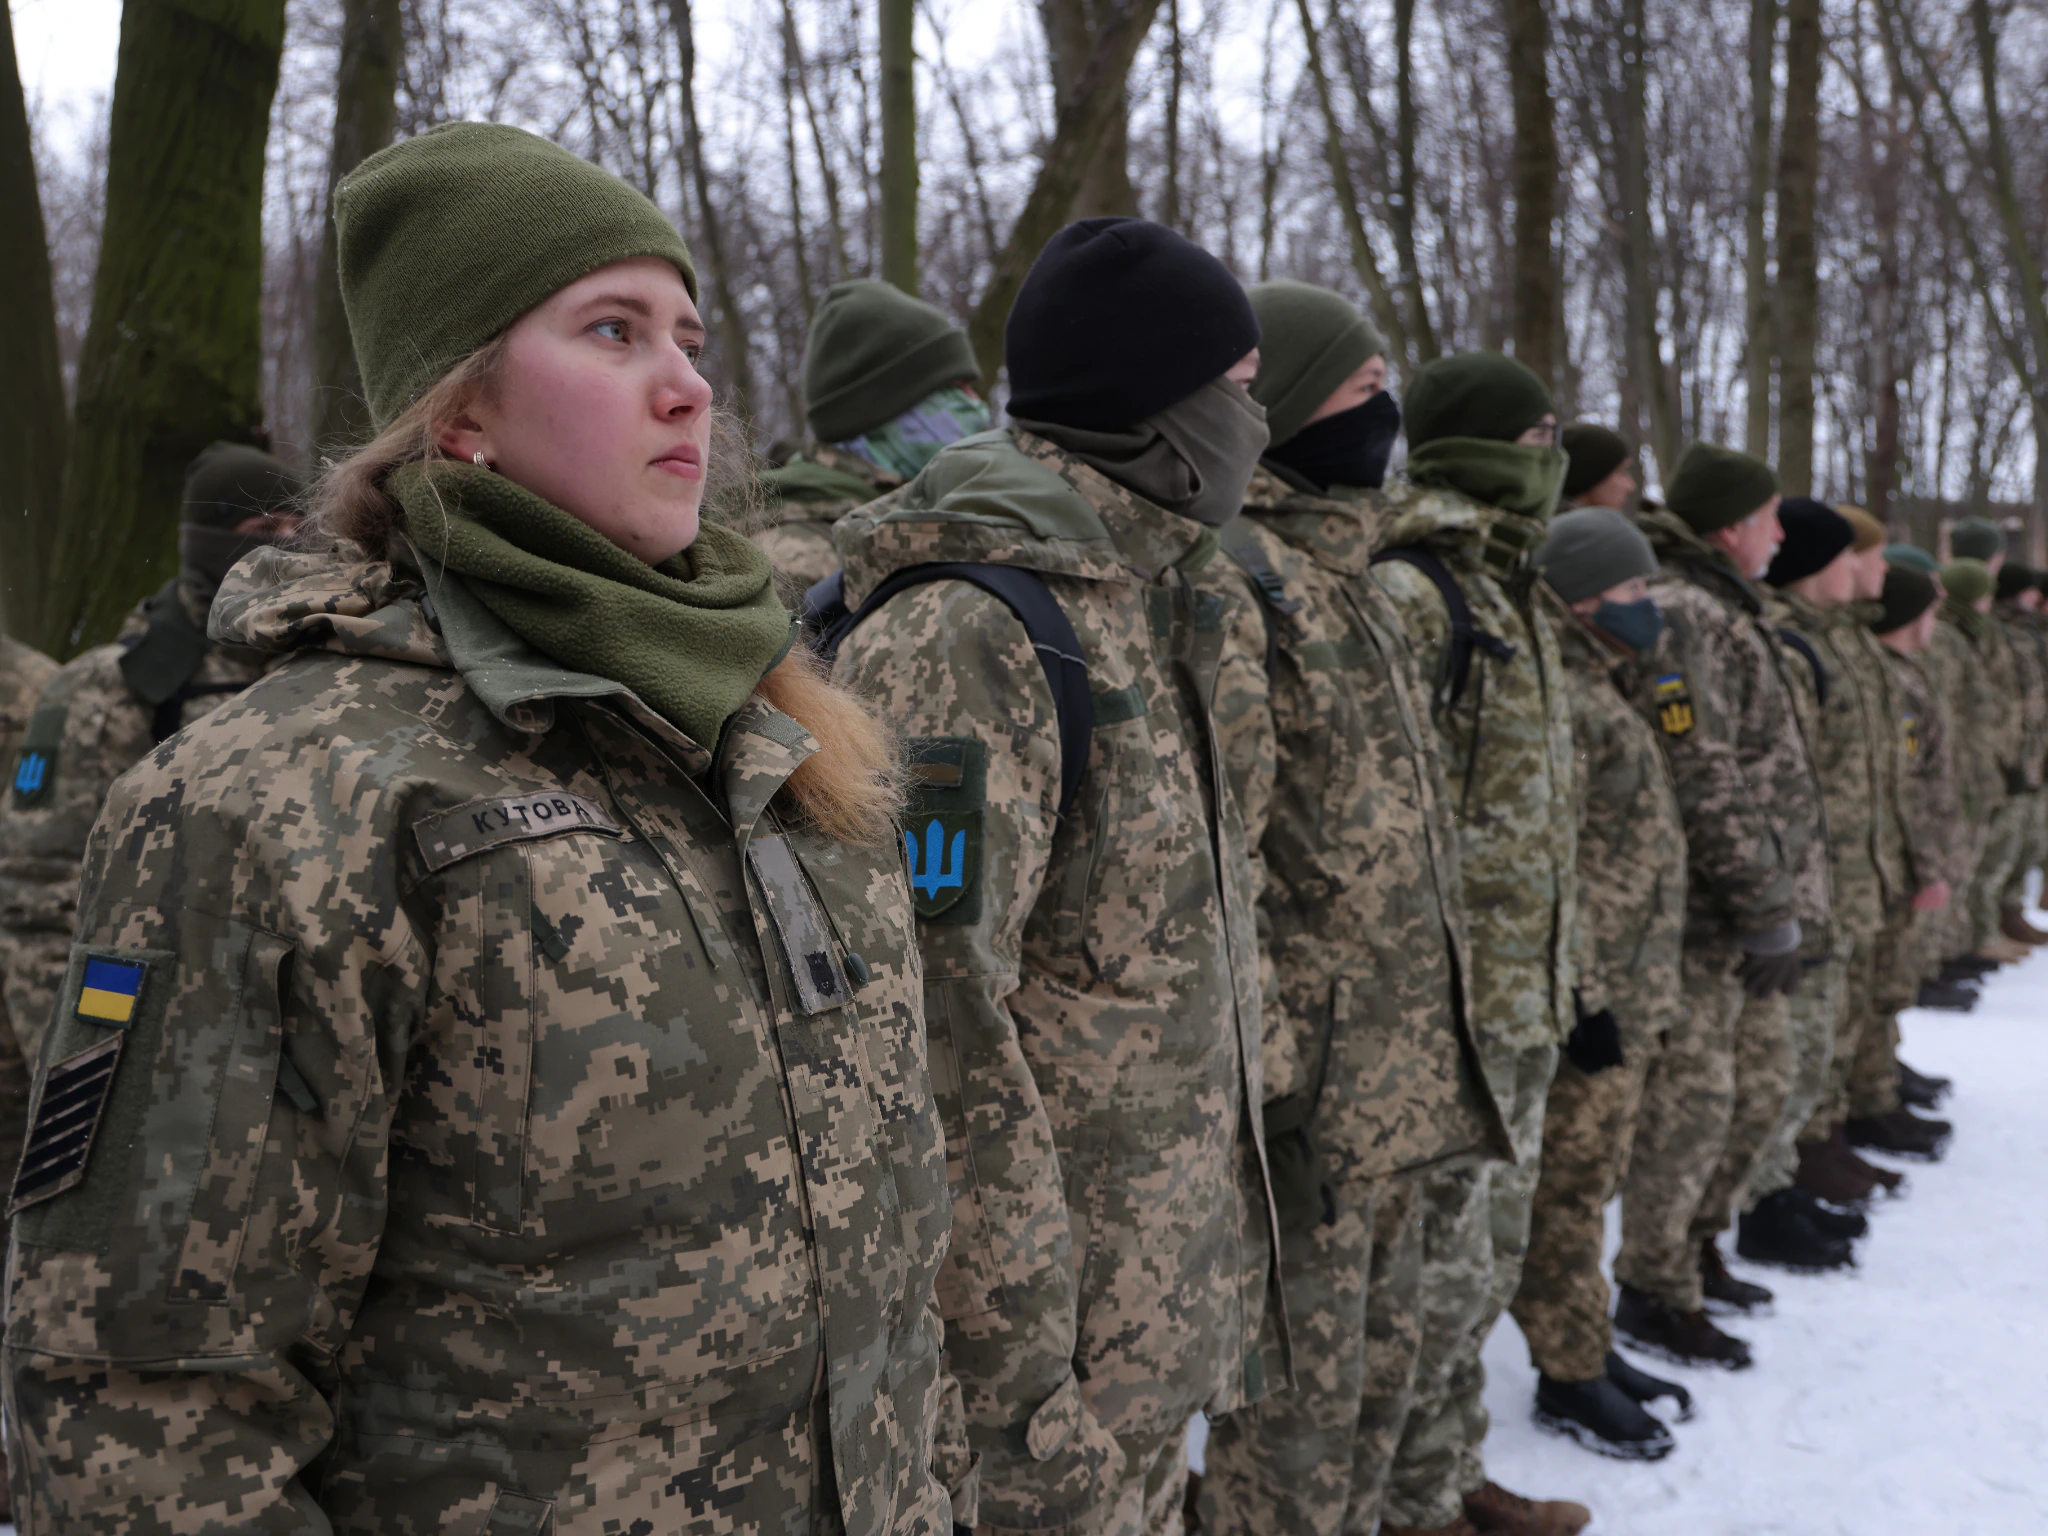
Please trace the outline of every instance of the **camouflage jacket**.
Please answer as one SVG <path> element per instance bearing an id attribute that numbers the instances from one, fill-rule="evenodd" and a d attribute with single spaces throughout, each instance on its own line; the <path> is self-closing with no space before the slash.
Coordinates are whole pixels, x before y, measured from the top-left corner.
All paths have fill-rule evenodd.
<path id="1" fill-rule="evenodd" d="M 767 471 L 760 477 L 770 503 L 752 531 L 753 542 L 765 552 L 785 584 L 804 589 L 830 575 L 841 563 L 833 544 L 833 525 L 850 510 L 902 486 L 902 480 L 852 453 L 827 444 L 812 444 L 783 466 Z"/>
<path id="2" fill-rule="evenodd" d="M 1991 644 L 1988 618 L 1970 611 L 1959 612 L 1951 600 L 1943 600 L 1942 614 L 1921 663 L 1945 709 L 1960 811 L 1968 827 L 1982 829 L 2006 792 L 1996 744 L 2007 731 L 1997 718 L 2004 707 L 1993 693 L 1985 655 Z"/>
<path id="3" fill-rule="evenodd" d="M 0 818 L 5 818 L 4 804 L 19 769 L 17 755 L 37 698 L 44 684 L 59 670 L 55 661 L 0 633 Z M 5 980 L 7 944 L 4 933 L 0 933 L 0 1030 L 12 1030 Z M 8 1053 L 0 1052 L 0 1062 L 10 1059 Z"/>
<path id="4" fill-rule="evenodd" d="M 1460 846 L 1460 861 L 1472 955 L 1471 1012 L 1474 1028 L 1488 1057 L 1562 1041 L 1573 1026 L 1572 975 L 1577 952 L 1576 841 L 1570 708 L 1555 637 L 1545 616 L 1562 608 L 1547 585 L 1536 582 L 1526 556 L 1508 548 L 1540 541 L 1540 527 L 1448 490 L 1402 485 L 1388 492 L 1387 548 L 1420 544 L 1440 557 L 1465 596 L 1476 628 L 1513 648 L 1505 661 L 1475 645 L 1464 690 L 1454 704 L 1432 711 Z M 1399 613 L 1423 679 L 1440 678 L 1451 630 L 1445 603 L 1432 579 L 1410 564 L 1385 561 L 1373 573 Z M 1532 1144 L 1515 1148 L 1525 1161 L 1538 1151 Z"/>
<path id="5" fill-rule="evenodd" d="M 1894 866 L 1890 885 L 1878 862 L 1878 825 L 1887 790 L 1879 760 L 1891 746 L 1892 718 L 1881 686 L 1873 692 L 1869 671 L 1851 660 L 1867 633 L 1853 606 L 1822 609 L 1795 593 L 1777 590 L 1766 598 L 1765 614 L 1789 649 L 1786 668 L 1797 698 L 1807 701 L 1800 716 L 1823 797 L 1834 916 L 1843 935 L 1858 941 L 1874 940 L 1885 922 L 1889 899 L 1898 893 L 1900 871 Z"/>
<path id="6" fill-rule="evenodd" d="M 1228 1411 L 1264 1394 L 1272 1240 L 1262 1138 L 1257 944 L 1241 815 L 1225 781 L 1211 705 L 1237 584 L 1210 531 L 1138 498 L 1034 436 L 993 430 L 947 446 L 907 488 L 848 515 L 834 532 L 852 605 L 898 568 L 941 560 L 1009 564 L 1039 573 L 1075 627 L 1093 691 L 1093 747 L 1070 815 L 1059 819 L 1060 751 L 1054 700 L 1022 626 L 1000 601 L 960 581 L 924 585 L 895 597 L 845 641 L 838 671 L 883 705 L 911 740 L 916 788 L 906 831 L 919 916 L 935 1088 L 946 1123 L 954 1203 L 953 1245 L 940 1284 L 950 1366 L 959 1379 L 980 1468 L 980 1523 L 1004 1530 L 1087 1524 L 1124 1476 L 1120 1435 L 1141 1444 L 1178 1434 L 1195 1410 Z"/>
<path id="7" fill-rule="evenodd" d="M 1679 970 L 1686 910 L 1686 840 L 1676 790 L 1653 728 L 1644 719 L 1633 697 L 1643 690 L 1639 666 L 1602 641 L 1585 623 L 1567 610 L 1552 617 L 1569 697 L 1576 759 L 1578 882 L 1582 939 L 1579 991 L 1586 1010 L 1613 1009 L 1628 1040 L 1646 1042 L 1669 1025 L 1682 1000 Z"/>
<path id="8" fill-rule="evenodd" d="M 1217 710 L 1227 756 L 1254 847 L 1265 977 L 1265 1092 L 1269 1103 L 1295 1097 L 1328 1174 L 1339 1180 L 1378 1178 L 1474 1153 L 1508 1154 L 1505 1119 L 1486 1086 L 1464 999 L 1470 973 L 1457 848 L 1427 703 L 1396 612 L 1369 572 L 1379 524 L 1377 497 L 1336 499 L 1295 492 L 1263 468 L 1251 483 L 1244 519 L 1224 531 L 1222 542 L 1248 574 L 1247 624 L 1235 625 Z"/>
<path id="9" fill-rule="evenodd" d="M 1915 891 L 1943 880 L 1959 885 L 1969 872 L 1965 852 L 1970 842 L 1959 796 L 1949 709 L 1936 692 L 1931 674 L 1920 660 L 1885 649 L 1884 655 L 1898 712 L 1896 730 L 1900 768 L 1900 802 L 1910 880 Z"/>
<path id="10" fill-rule="evenodd" d="M 34 1061 L 67 965 L 77 913 L 79 875 L 90 832 L 115 779 L 156 749 L 160 738 L 207 715 L 260 676 L 266 658 L 241 646 L 208 645 L 189 681 L 162 707 L 139 697 L 122 666 L 149 634 L 147 602 L 131 612 L 115 642 L 87 651 L 66 664 L 43 688 L 27 730 L 19 760 L 0 800 L 0 961 L 9 1014 L 27 1059 Z M 207 607 L 182 583 L 174 591 L 193 641 L 204 641 Z"/>
<path id="11" fill-rule="evenodd" d="M 1686 824 L 1689 885 L 1687 937 L 1690 942 L 1728 941 L 1797 918 L 1803 929 L 1802 955 L 1830 954 L 1827 851 L 1820 790 L 1796 715 L 1786 666 L 1807 664 L 1787 651 L 1765 622 L 1760 596 L 1723 555 L 1670 512 L 1657 509 L 1638 518 L 1662 562 L 1650 590 L 1668 622 L 1652 663 L 1648 695 L 1639 699 L 1660 734 Z"/>
<path id="12" fill-rule="evenodd" d="M 2002 663 L 1993 670 L 1994 686 L 2004 688 L 1999 697 L 2003 712 L 2010 717 L 2011 762 L 2003 764 L 2007 793 L 2034 793 L 2043 787 L 2044 757 L 2048 757 L 2048 654 L 2044 654 L 2036 616 L 2006 604 L 1995 605 L 1990 624 Z"/>
<path id="13" fill-rule="evenodd" d="M 214 613 L 219 630 L 290 659 L 119 781 L 91 841 L 74 953 L 43 1059 L 10 1256 L 4 1380 L 6 1432 L 24 1530 L 120 1533 L 216 1530 L 431 1532 L 946 1532 L 952 1511 L 930 1468 L 942 1345 L 932 1290 L 948 1227 L 943 1144 L 928 1085 L 918 966 L 900 853 L 827 844 L 783 820 L 775 795 L 817 743 L 757 698 L 736 715 L 714 757 L 606 680 L 560 669 L 516 639 L 454 578 L 419 584 L 342 546 L 321 556 L 265 553 L 237 568 Z M 80 1102 L 103 1104 L 95 1144 L 61 1140 Z"/>

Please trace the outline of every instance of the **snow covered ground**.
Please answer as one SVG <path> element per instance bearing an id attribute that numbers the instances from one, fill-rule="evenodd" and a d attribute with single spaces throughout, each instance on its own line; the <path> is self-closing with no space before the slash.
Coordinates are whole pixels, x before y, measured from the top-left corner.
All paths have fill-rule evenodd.
<path id="1" fill-rule="evenodd" d="M 1490 1475 L 1518 1493 L 1580 1499 L 1596 1512 L 1588 1536 L 1870 1536 L 2041 1536 L 2048 1531 L 2048 1103 L 2048 952 L 1992 977 L 1974 1014 L 1908 1013 L 1902 1055 L 1922 1071 L 1954 1077 L 1956 1088 L 1941 1112 L 1958 1126 L 1944 1160 L 1932 1165 L 1897 1163 L 1909 1173 L 1901 1195 L 1877 1201 L 1854 1274 L 1813 1278 L 1735 1265 L 1778 1293 L 1774 1316 L 1725 1325 L 1754 1343 L 1758 1364 L 1749 1372 L 1688 1371 L 1637 1355 L 1646 1369 L 1684 1381 L 1696 1396 L 1695 1418 L 1673 1427 L 1680 1446 L 1660 1464 L 1607 1461 L 1536 1429 L 1529 1416 L 1534 1379 L 1519 1330 L 1505 1318 L 1486 1348 L 1492 1430 L 1485 1452 Z"/>

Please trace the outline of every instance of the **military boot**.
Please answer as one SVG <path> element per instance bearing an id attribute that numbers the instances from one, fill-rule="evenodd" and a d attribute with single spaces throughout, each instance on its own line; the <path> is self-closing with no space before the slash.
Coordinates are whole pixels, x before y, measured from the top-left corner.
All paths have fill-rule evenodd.
<path id="1" fill-rule="evenodd" d="M 1898 1171 L 1873 1164 L 1862 1158 L 1850 1147 L 1843 1133 L 1837 1131 L 1836 1138 L 1839 1145 L 1839 1156 L 1846 1166 L 1858 1173 L 1872 1178 L 1889 1194 L 1897 1194 L 1905 1182 L 1905 1175 Z"/>
<path id="2" fill-rule="evenodd" d="M 1610 1349 L 1606 1357 L 1606 1372 L 1609 1380 L 1640 1404 L 1648 1404 L 1669 1397 L 1674 1405 L 1671 1415 L 1679 1422 L 1688 1422 L 1693 1414 L 1693 1401 L 1689 1391 L 1681 1385 L 1655 1376 L 1637 1367 L 1618 1352 Z"/>
<path id="3" fill-rule="evenodd" d="M 1931 1010 L 1966 1013 L 1973 1011 L 1979 1000 L 1979 994 L 1974 987 L 1965 981 L 1936 978 L 1922 983 L 1915 998 L 1915 1006 Z"/>
<path id="4" fill-rule="evenodd" d="M 1946 1099 L 1953 1087 L 1953 1080 L 1946 1077 L 1921 1073 L 1902 1061 L 1897 1062 L 1899 1074 L 1899 1091 L 1902 1100 L 1913 1108 L 1935 1109 Z"/>
<path id="5" fill-rule="evenodd" d="M 1827 1236 L 1805 1217 L 1795 1193 L 1780 1191 L 1761 1200 L 1740 1218 L 1736 1251 L 1747 1260 L 1793 1271 L 1816 1272 L 1851 1267 L 1854 1251 L 1847 1239 Z"/>
<path id="6" fill-rule="evenodd" d="M 1479 1531 L 1468 1519 L 1461 1515 L 1448 1525 L 1429 1528 L 1407 1527 L 1383 1520 L 1378 1527 L 1379 1536 L 1480 1536 Z"/>
<path id="7" fill-rule="evenodd" d="M 1682 1365 L 1712 1366 L 1733 1371 L 1748 1369 L 1754 1364 L 1749 1344 L 1718 1329 L 1702 1309 L 1682 1313 L 1625 1284 L 1620 1287 L 1614 1319 L 1615 1330 L 1645 1352 Z"/>
<path id="8" fill-rule="evenodd" d="M 1979 946 L 1971 958 L 1978 961 L 1989 961 L 1994 968 L 2015 963 L 2031 952 L 2031 946 L 2019 944 L 2000 936 L 1995 936 Z"/>
<path id="9" fill-rule="evenodd" d="M 1701 1275 L 1703 1292 L 1710 1312 L 1760 1316 L 1767 1315 L 1774 1300 L 1773 1293 L 1765 1287 L 1738 1279 L 1728 1270 L 1714 1240 L 1703 1242 L 1701 1253 Z"/>
<path id="10" fill-rule="evenodd" d="M 1785 1192 L 1795 1203 L 1808 1222 L 1825 1236 L 1851 1240 L 1863 1238 L 1869 1230 L 1869 1219 L 1858 1209 L 1840 1207 L 1817 1197 L 1795 1184 Z"/>
<path id="11" fill-rule="evenodd" d="M 1463 1497 L 1467 1520 L 1484 1536 L 1573 1536 L 1591 1520 L 1591 1512 L 1585 1505 L 1561 1500 L 1535 1501 L 1510 1492 L 1489 1480 L 1478 1490 Z"/>
<path id="12" fill-rule="evenodd" d="M 1533 1417 L 1539 1427 L 1573 1441 L 1589 1451 L 1621 1460 L 1654 1461 L 1669 1455 L 1676 1443 L 1668 1428 L 1604 1375 L 1587 1382 L 1560 1382 L 1539 1374 Z"/>
<path id="13" fill-rule="evenodd" d="M 1948 981 L 1975 982 L 1998 968 L 1998 961 L 1967 955 L 1952 958 L 1944 963 L 1938 974 L 1940 980 Z"/>
<path id="14" fill-rule="evenodd" d="M 1815 1196 L 1839 1206 L 1855 1206 L 1868 1200 L 1879 1186 L 1876 1178 L 1855 1170 L 1843 1156 L 1850 1151 L 1838 1132 L 1826 1140 L 1802 1142 L 1797 1145 L 1798 1163 L 1794 1185 Z"/>
<path id="15" fill-rule="evenodd" d="M 2031 925 L 2020 908 L 2007 908 L 2001 914 L 2000 930 L 2004 937 L 2018 944 L 2034 947 L 2048 942 L 2048 932 Z"/>
<path id="16" fill-rule="evenodd" d="M 1952 1127 L 1945 1121 L 1924 1119 L 1901 1107 L 1877 1116 L 1849 1119 L 1843 1133 L 1851 1146 L 1924 1161 L 1938 1161 Z"/>

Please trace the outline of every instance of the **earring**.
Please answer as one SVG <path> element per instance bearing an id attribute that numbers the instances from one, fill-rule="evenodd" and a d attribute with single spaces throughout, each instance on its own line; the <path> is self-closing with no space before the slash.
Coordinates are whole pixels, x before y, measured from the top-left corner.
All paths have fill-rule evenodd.
<path id="1" fill-rule="evenodd" d="M 482 450 L 478 448 L 473 455 L 473 462 L 478 467 L 488 467 L 486 463 L 485 456 Z"/>

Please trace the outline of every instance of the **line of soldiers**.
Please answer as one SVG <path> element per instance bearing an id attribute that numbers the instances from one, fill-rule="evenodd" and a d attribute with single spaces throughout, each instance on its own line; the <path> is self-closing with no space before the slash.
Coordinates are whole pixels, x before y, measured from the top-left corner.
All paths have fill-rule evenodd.
<path id="1" fill-rule="evenodd" d="M 1674 1442 L 1651 1408 L 1691 1397 L 1620 1355 L 1613 1338 L 1683 1364 L 1746 1368 L 1750 1351 L 1713 1319 L 1769 1301 L 1719 1251 L 1797 1271 L 1846 1267 L 1871 1195 L 1900 1176 L 1858 1151 L 1936 1157 L 1949 1127 L 1920 1114 L 1946 1087 L 1899 1064 L 1897 1013 L 1916 998 L 1966 1003 L 1964 980 L 2046 938 L 2021 917 L 2025 878 L 2048 850 L 2048 578 L 2004 563 L 1996 527 L 1964 523 L 1939 570 L 1856 509 L 1781 498 L 1768 465 L 1697 444 L 1638 513 L 1630 445 L 1604 427 L 1560 427 L 1543 383 L 1509 357 L 1465 353 L 1419 369 L 1397 406 L 1372 323 L 1338 293 L 1285 280 L 1244 289 L 1215 258 L 1157 224 L 1096 218 L 1063 229 L 1033 266 L 1007 328 L 1008 426 L 993 429 L 965 337 L 937 311 L 878 283 L 842 283 L 820 307 L 803 370 L 813 441 L 772 470 L 757 542 L 812 610 L 823 654 L 903 735 L 911 777 L 901 848 L 917 925 L 931 1094 L 944 1138 L 953 1232 L 935 1287 L 946 1365 L 926 1426 L 954 1525 L 983 1531 L 1571 1533 L 1587 1510 L 1509 1493 L 1485 1474 L 1482 1345 L 1505 1310 L 1529 1339 L 1538 1422 L 1606 1454 L 1655 1459 Z M 59 669 L 10 642 L 1 659 L 0 948 L 9 1028 L 0 1030 L 0 1141 L 18 1148 L 46 1022 L 80 1006 L 79 863 L 113 781 L 274 664 L 206 633 L 209 604 L 250 612 L 251 550 L 291 534 L 297 486 L 274 459 L 221 446 L 193 466 L 180 577 L 139 609 L 120 639 Z M 809 1529 L 906 1529 L 851 1499 L 886 1467 L 836 1465 L 842 1495 Z M 1601 1265 L 1604 1206 L 1619 1194 L 1624 1224 L 1612 1298 Z M 1188 1474 L 1187 1424 L 1210 1417 L 1205 1477 Z M 37 1444 L 37 1499 L 63 1483 L 52 1440 Z"/>

